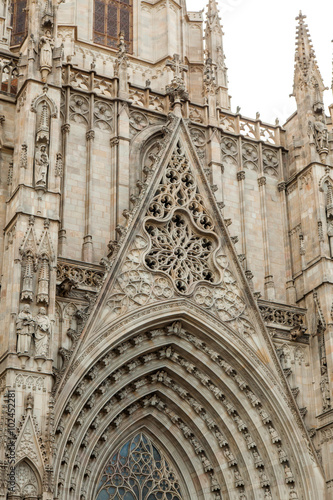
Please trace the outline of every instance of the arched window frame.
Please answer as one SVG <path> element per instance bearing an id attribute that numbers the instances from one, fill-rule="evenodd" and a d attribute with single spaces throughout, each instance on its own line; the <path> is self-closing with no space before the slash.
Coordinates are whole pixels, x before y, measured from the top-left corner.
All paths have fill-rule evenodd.
<path id="1" fill-rule="evenodd" d="M 112 457 L 118 454 L 125 444 L 132 442 L 137 435 L 142 435 L 149 440 L 151 445 L 156 448 L 162 459 L 167 464 L 169 472 L 173 475 L 175 484 L 176 482 L 179 488 L 178 492 L 174 491 L 174 496 L 180 500 L 189 498 L 187 490 L 177 466 L 169 455 L 167 451 L 157 437 L 150 433 L 147 428 L 144 427 L 133 432 L 124 439 L 121 439 L 113 449 L 113 450 L 108 456 L 107 460 L 104 464 L 99 476 L 100 480 L 103 476 L 105 471 L 111 463 Z M 95 485 L 94 499 L 101 490 L 98 485 Z M 153 496 L 159 490 L 155 490 L 149 494 L 149 498 Z"/>
<path id="2" fill-rule="evenodd" d="M 125 40 L 129 54 L 133 52 L 133 0 L 94 0 L 93 39 L 95 43 L 106 46 L 116 50 L 118 45 L 119 33 L 124 31 Z"/>

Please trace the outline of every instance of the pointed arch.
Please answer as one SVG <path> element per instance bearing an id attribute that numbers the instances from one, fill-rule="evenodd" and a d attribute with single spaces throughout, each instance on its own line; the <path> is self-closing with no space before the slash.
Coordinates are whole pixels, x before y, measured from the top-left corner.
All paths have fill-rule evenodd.
<path id="1" fill-rule="evenodd" d="M 58 114 L 58 111 L 57 106 L 53 99 L 48 96 L 47 93 L 48 89 L 46 85 L 44 88 L 44 92 L 38 96 L 36 96 L 33 100 L 31 104 L 31 111 L 35 112 L 36 114 L 39 107 L 39 106 L 45 102 L 47 104 L 48 108 L 50 111 L 50 116 L 54 118 L 56 118 Z"/>
<path id="2" fill-rule="evenodd" d="M 29 498 L 29 500 L 37 500 L 40 498 L 42 491 L 42 483 L 41 478 L 38 471 L 32 461 L 26 458 L 16 464 L 15 469 L 15 494 L 15 498 L 22 500 Z"/>
<path id="3" fill-rule="evenodd" d="M 175 459 L 155 435 L 145 426 L 128 433 L 126 437 L 122 436 L 117 445 L 113 447 L 99 476 L 97 487 L 92 498 L 103 499 L 103 492 L 110 488 L 112 492 L 111 498 L 121 489 L 129 492 L 128 496 L 134 500 L 139 498 L 152 500 L 159 498 L 165 499 L 182 500 L 186 498 L 193 498 L 197 496 L 190 496 L 185 478 L 183 478 Z"/>
<path id="4" fill-rule="evenodd" d="M 301 430 L 291 415 L 282 390 L 262 362 L 255 365 L 248 359 L 249 349 L 241 354 L 235 338 L 231 339 L 227 330 L 214 327 L 207 317 L 199 318 L 200 311 L 195 312 L 174 304 L 174 310 L 168 307 L 154 311 L 155 321 L 152 316 L 152 307 L 140 326 L 134 317 L 124 336 L 123 326 L 104 342 L 110 348 L 98 352 L 90 349 L 90 355 L 94 360 L 79 378 L 79 384 L 68 379 L 68 386 L 75 385 L 70 400 L 64 401 L 62 411 L 57 408 L 57 427 L 59 458 L 56 474 L 67 471 L 62 479 L 64 486 L 69 483 L 73 473 L 68 465 L 80 461 L 82 469 L 77 475 L 75 482 L 85 490 L 92 478 L 96 478 L 98 461 L 119 434 L 123 435 L 139 421 L 144 422 L 154 418 L 162 430 L 166 428 L 177 441 L 182 455 L 191 461 L 196 471 L 196 482 L 202 476 L 203 498 L 211 498 L 207 493 L 213 486 L 220 490 L 223 498 L 231 498 L 235 491 L 241 492 L 243 487 L 250 497 L 263 488 L 270 489 L 276 498 L 287 499 L 292 486 L 311 500 L 317 497 L 313 489 L 313 498 L 303 492 L 307 471 L 314 486 L 321 473 L 312 460 L 300 435 Z M 292 470 L 290 484 L 285 482 L 285 466 Z M 169 320 L 183 319 L 170 324 Z M 277 459 L 281 462 L 279 468 L 276 464 Z M 87 469 L 89 477 L 84 480 Z M 64 398 L 62 390 L 59 400 Z"/>

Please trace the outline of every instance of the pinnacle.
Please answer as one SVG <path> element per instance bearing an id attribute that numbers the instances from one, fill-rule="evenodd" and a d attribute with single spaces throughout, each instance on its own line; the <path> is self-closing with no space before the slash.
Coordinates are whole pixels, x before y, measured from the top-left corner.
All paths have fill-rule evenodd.
<path id="1" fill-rule="evenodd" d="M 207 24 L 211 26 L 213 25 L 217 25 L 221 28 L 218 5 L 216 0 L 209 0 L 207 6 Z"/>
<path id="2" fill-rule="evenodd" d="M 298 22 L 296 29 L 296 39 L 295 62 L 295 71 L 298 66 L 301 70 L 304 78 L 308 78 L 311 70 L 317 69 L 318 73 L 320 74 L 311 38 L 308 27 L 308 25 L 304 23 L 304 19 L 306 19 L 306 16 L 302 14 L 301 10 L 296 18 Z"/>

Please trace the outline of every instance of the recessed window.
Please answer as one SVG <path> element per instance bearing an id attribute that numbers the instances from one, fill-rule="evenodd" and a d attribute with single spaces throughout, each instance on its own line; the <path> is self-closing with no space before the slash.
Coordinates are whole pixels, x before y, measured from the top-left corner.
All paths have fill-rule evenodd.
<path id="1" fill-rule="evenodd" d="M 95 0 L 94 13 L 94 42 L 97 43 L 108 46 L 116 50 L 120 31 L 124 33 L 125 41 L 128 46 L 129 53 L 132 49 L 132 0 Z"/>
<path id="2" fill-rule="evenodd" d="M 144 433 L 140 433 L 127 442 L 117 451 L 112 455 L 105 467 L 99 481 L 97 489 L 96 500 L 182 500 L 180 486 L 175 472 L 171 467 L 161 452 Z"/>
<path id="3" fill-rule="evenodd" d="M 14 0 L 12 6 L 13 10 L 12 17 L 12 29 L 11 44 L 12 46 L 19 45 L 22 43 L 27 34 L 27 14 L 26 10 L 27 4 L 27 0 Z"/>

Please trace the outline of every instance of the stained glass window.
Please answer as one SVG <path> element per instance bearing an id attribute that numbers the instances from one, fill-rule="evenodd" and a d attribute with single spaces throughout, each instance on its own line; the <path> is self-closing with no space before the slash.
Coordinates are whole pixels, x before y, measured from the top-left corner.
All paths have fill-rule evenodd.
<path id="1" fill-rule="evenodd" d="M 26 10 L 27 4 L 27 0 L 13 0 L 12 9 L 12 31 L 11 44 L 12 46 L 19 45 L 22 43 L 27 33 L 27 14 Z"/>
<path id="2" fill-rule="evenodd" d="M 120 32 L 124 32 L 125 41 L 128 47 L 130 53 L 132 49 L 132 0 L 95 0 L 94 17 L 94 41 L 97 43 L 108 46 L 115 49 L 117 48 L 118 38 Z"/>
<path id="3" fill-rule="evenodd" d="M 101 476 L 97 489 L 96 500 L 182 500 L 179 483 L 175 473 L 170 466 L 162 454 L 145 434 L 139 433 L 134 437 L 123 445 L 120 450 L 114 453 L 108 462 Z"/>

